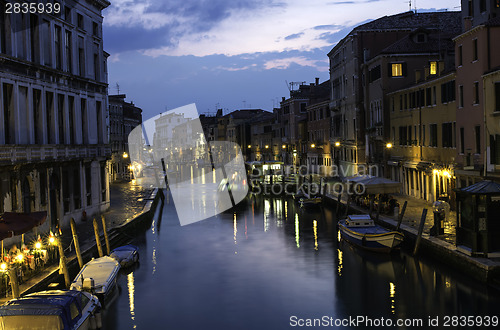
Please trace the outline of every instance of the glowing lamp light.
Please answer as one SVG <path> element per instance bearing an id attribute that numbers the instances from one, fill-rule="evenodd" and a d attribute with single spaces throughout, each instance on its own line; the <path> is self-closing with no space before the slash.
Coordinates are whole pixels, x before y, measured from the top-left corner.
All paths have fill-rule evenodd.
<path id="1" fill-rule="evenodd" d="M 123 158 L 125 159 L 128 158 L 128 155 L 125 151 L 123 154 Z"/>
<path id="2" fill-rule="evenodd" d="M 54 236 L 50 236 L 49 238 L 49 242 L 50 244 L 55 245 L 56 244 L 56 240 L 55 240 Z"/>
<path id="3" fill-rule="evenodd" d="M 447 177 L 450 178 L 451 176 L 452 175 L 448 172 L 450 171 L 444 170 L 442 173 L 442 175 Z"/>
<path id="4" fill-rule="evenodd" d="M 35 248 L 39 250 L 40 248 L 41 250 L 42 246 L 41 242 L 36 242 L 35 244 Z"/>
<path id="5" fill-rule="evenodd" d="M 338 142 L 335 142 L 335 146 L 338 147 L 340 146 L 340 142 L 336 141 Z"/>
<path id="6" fill-rule="evenodd" d="M 269 147 L 269 145 L 265 145 L 265 148 L 268 149 Z"/>
<path id="7" fill-rule="evenodd" d="M 7 264 L 5 263 L 1 263 L 0 266 L 0 270 L 2 271 L 6 271 L 7 267 Z"/>
<path id="8" fill-rule="evenodd" d="M 286 147 L 286 145 L 282 145 L 282 149 L 285 149 Z"/>
<path id="9" fill-rule="evenodd" d="M 315 144 L 311 144 L 311 148 L 315 148 Z"/>
<path id="10" fill-rule="evenodd" d="M 439 170 L 435 169 L 433 171 L 434 176 L 435 175 L 439 174 Z"/>
<path id="11" fill-rule="evenodd" d="M 390 149 L 390 147 L 391 149 L 393 145 L 392 144 L 392 143 L 387 143 L 386 146 L 386 148 Z"/>
<path id="12" fill-rule="evenodd" d="M 247 148 L 250 149 L 251 147 L 251 145 L 248 145 Z"/>
<path id="13" fill-rule="evenodd" d="M 24 258 L 24 255 L 21 253 L 19 253 L 16 257 L 16 259 L 20 262 L 22 262 Z"/>

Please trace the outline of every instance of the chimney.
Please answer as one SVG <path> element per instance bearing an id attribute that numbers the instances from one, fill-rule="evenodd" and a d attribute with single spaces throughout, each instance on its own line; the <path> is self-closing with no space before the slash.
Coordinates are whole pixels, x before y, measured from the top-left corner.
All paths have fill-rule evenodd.
<path id="1" fill-rule="evenodd" d="M 464 18 L 464 30 L 465 32 L 470 30 L 472 28 L 472 24 L 473 18 L 469 16 Z"/>
<path id="2" fill-rule="evenodd" d="M 317 76 L 315 79 L 315 85 L 318 86 L 319 84 L 319 79 Z"/>
<path id="3" fill-rule="evenodd" d="M 285 100 L 285 97 L 282 97 L 282 102 L 286 101 Z"/>
<path id="4" fill-rule="evenodd" d="M 421 77 L 421 71 L 419 70 L 415 70 L 415 83 L 418 83 L 420 81 Z"/>

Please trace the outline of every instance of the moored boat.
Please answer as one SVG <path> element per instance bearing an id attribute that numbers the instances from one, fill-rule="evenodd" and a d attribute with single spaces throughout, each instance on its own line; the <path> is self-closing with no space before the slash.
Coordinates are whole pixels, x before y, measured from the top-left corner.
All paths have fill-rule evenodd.
<path id="1" fill-rule="evenodd" d="M 97 297 L 87 292 L 67 290 L 50 290 L 30 294 L 18 299 L 12 299 L 2 306 L 0 306 L 0 329 L 27 329 L 50 330 L 83 330 L 100 328 L 102 325 L 100 312 L 101 306 Z"/>
<path id="2" fill-rule="evenodd" d="M 304 208 L 308 208 L 320 206 L 322 202 L 322 198 L 320 197 L 314 197 L 310 198 L 302 198 L 300 201 L 300 206 Z"/>
<path id="3" fill-rule="evenodd" d="M 342 238 L 351 243 L 364 249 L 379 252 L 387 253 L 398 247 L 402 242 L 405 236 L 401 233 L 396 231 L 391 231 L 375 224 L 369 215 L 349 215 L 346 219 L 342 220 L 338 223 Z"/>
<path id="4" fill-rule="evenodd" d="M 134 245 L 130 244 L 128 245 L 122 246 L 115 249 L 111 251 L 110 257 L 111 257 L 117 260 L 120 264 L 122 268 L 129 267 L 136 263 L 139 259 L 138 247 Z"/>
<path id="5" fill-rule="evenodd" d="M 84 265 L 73 281 L 70 287 L 71 290 L 87 291 L 97 295 L 102 302 L 107 301 L 116 286 L 116 281 L 118 273 L 120 269 L 120 264 L 113 258 L 105 255 L 104 257 L 93 259 Z"/>

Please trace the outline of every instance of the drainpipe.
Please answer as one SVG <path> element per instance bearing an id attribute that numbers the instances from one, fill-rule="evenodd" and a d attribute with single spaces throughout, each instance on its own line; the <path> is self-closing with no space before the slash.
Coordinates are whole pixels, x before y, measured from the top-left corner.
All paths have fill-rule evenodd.
<path id="1" fill-rule="evenodd" d="M 483 76 L 483 103 L 483 110 L 484 130 L 484 158 L 483 175 L 485 179 L 487 175 L 488 158 L 487 155 L 488 135 L 486 113 L 486 88 L 485 79 Z M 489 55 L 489 50 L 488 53 Z"/>

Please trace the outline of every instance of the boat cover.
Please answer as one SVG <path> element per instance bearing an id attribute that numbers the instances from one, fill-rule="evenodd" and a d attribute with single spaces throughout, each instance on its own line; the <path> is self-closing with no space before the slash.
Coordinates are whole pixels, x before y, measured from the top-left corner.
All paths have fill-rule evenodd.
<path id="1" fill-rule="evenodd" d="M 86 264 L 83 267 L 75 278 L 70 288 L 81 290 L 82 279 L 88 278 L 92 278 L 94 281 L 94 288 L 98 288 L 103 286 L 107 284 L 114 277 L 115 277 L 120 267 L 119 263 L 115 259 L 108 256 L 104 256 L 90 261 Z"/>
<path id="2" fill-rule="evenodd" d="M 45 291 L 34 293 L 18 299 L 12 299 L 4 305 L 0 307 L 0 329 L 9 328 L 13 326 L 12 321 L 16 324 L 21 321 L 23 326 L 27 328 L 46 329 L 72 329 L 82 315 L 82 310 L 85 306 L 81 306 L 83 292 L 78 291 L 56 290 L 51 291 Z M 57 316 L 57 318 L 49 318 L 37 317 L 31 318 L 26 316 L 46 316 L 48 315 Z M 71 318 L 71 310 L 73 307 L 73 312 L 78 311 L 78 317 Z M 30 320 L 33 325 L 27 323 Z M 62 327 L 59 326 L 62 322 Z"/>

